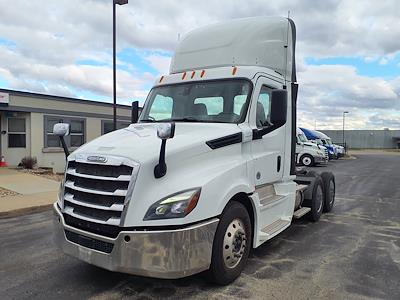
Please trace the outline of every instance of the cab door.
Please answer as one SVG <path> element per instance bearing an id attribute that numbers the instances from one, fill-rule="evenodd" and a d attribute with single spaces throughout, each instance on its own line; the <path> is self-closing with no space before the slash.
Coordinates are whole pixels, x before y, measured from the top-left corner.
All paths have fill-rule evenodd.
<path id="1" fill-rule="evenodd" d="M 283 174 L 283 164 L 285 144 L 285 126 L 276 127 L 273 123 L 273 116 L 271 116 L 271 110 L 272 106 L 271 99 L 271 92 L 277 85 L 269 79 L 264 77 L 259 77 L 256 84 L 254 96 L 252 103 L 251 110 L 250 124 L 253 129 L 252 153 L 254 170 L 255 185 L 256 187 L 281 181 Z"/>

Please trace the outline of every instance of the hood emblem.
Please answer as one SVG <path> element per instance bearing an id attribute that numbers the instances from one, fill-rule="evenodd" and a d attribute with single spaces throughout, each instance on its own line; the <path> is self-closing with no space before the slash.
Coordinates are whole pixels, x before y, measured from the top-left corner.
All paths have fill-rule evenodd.
<path id="1" fill-rule="evenodd" d="M 106 163 L 107 162 L 107 158 L 102 156 L 88 156 L 87 159 L 87 161 L 92 162 Z"/>

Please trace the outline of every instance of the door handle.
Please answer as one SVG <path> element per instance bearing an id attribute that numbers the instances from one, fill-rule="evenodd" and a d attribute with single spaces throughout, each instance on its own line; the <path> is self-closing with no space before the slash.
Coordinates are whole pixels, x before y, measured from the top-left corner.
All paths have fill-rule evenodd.
<path id="1" fill-rule="evenodd" d="M 281 156 L 278 156 L 277 159 L 277 172 L 279 173 L 281 166 Z"/>

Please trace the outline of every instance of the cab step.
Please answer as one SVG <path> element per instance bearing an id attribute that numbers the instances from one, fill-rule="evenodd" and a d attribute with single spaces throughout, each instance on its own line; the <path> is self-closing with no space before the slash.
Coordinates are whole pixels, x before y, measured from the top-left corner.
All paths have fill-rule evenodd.
<path id="1" fill-rule="evenodd" d="M 272 235 L 273 235 L 277 232 L 289 226 L 290 222 L 291 221 L 280 219 L 268 225 L 261 230 L 264 233 L 271 236 Z"/>
<path id="2" fill-rule="evenodd" d="M 293 216 L 295 219 L 299 219 L 300 218 L 306 214 L 311 211 L 311 208 L 307 207 L 303 207 L 299 209 L 294 212 Z"/>
<path id="3" fill-rule="evenodd" d="M 297 184 L 296 189 L 296 191 L 305 191 L 303 190 L 307 189 L 308 185 L 301 184 Z"/>

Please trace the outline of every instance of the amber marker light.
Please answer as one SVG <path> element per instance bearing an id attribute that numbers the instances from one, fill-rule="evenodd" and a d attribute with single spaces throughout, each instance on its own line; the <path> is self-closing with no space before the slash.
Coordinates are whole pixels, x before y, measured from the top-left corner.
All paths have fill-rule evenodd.
<path id="1" fill-rule="evenodd" d="M 200 197 L 200 190 L 198 190 L 192 197 L 185 211 L 185 215 L 189 214 L 196 206 Z"/>
<path id="2" fill-rule="evenodd" d="M 232 71 L 232 75 L 235 75 L 237 71 L 237 67 L 233 67 Z"/>

